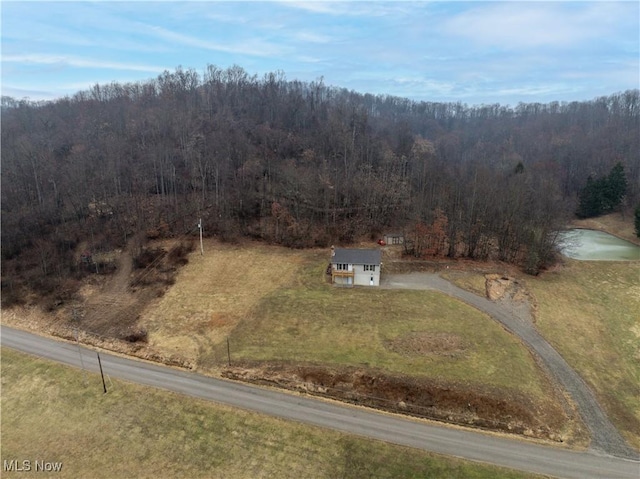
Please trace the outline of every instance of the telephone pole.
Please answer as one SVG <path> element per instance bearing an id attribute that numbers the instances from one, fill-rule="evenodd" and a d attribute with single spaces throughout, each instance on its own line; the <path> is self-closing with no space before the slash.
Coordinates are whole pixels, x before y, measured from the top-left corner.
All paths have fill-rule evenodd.
<path id="1" fill-rule="evenodd" d="M 97 353 L 96 351 L 99 365 L 99 367 L 102 379 L 103 387 L 104 394 L 108 393 L 107 392 L 106 384 L 105 381 L 102 367 L 100 357 L 98 351 Z"/>
<path id="2" fill-rule="evenodd" d="M 203 233 L 202 220 L 200 217 L 198 225 L 200 238 L 201 255 L 205 254 L 204 253 L 203 246 Z"/>
<path id="3" fill-rule="evenodd" d="M 86 371 L 85 369 L 82 355 L 79 340 L 79 327 L 80 317 L 79 313 L 76 308 L 72 308 L 72 315 L 75 322 L 75 328 L 76 340 L 81 366 L 83 373 L 83 383 L 86 387 L 87 383 Z"/>

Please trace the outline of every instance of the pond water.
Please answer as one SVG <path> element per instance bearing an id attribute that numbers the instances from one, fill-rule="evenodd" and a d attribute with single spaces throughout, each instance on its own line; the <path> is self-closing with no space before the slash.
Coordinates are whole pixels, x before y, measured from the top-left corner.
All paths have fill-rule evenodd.
<path id="1" fill-rule="evenodd" d="M 581 229 L 573 229 L 567 231 L 561 232 L 560 241 L 560 250 L 562 254 L 573 259 L 584 260 L 606 260 L 611 261 L 640 260 L 640 247 L 611 235 L 603 232 L 593 230 Z"/>

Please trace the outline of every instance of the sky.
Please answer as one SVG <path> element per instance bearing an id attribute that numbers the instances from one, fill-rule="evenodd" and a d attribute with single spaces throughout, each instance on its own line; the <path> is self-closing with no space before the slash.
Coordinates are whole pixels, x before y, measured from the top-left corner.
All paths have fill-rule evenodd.
<path id="1" fill-rule="evenodd" d="M 225 2 L 219 1 L 37 2 L 0 2 L 1 28 L 1 94 L 36 101 L 63 97 L 98 84 L 146 81 L 178 66 L 204 73 L 208 64 L 223 68 L 238 65 L 259 78 L 270 72 L 282 71 L 287 80 L 315 81 L 322 78 L 325 84 L 365 93 L 400 96 L 419 101 L 460 102 L 471 105 L 586 100 L 640 87 L 640 1 L 621 2 L 457 1 L 438 2 L 308 1 Z"/>

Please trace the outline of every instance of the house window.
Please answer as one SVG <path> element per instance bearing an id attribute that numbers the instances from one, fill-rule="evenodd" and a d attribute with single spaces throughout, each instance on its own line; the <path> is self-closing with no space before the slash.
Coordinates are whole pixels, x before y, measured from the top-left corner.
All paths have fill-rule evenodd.
<path id="1" fill-rule="evenodd" d="M 364 271 L 368 271 L 375 272 L 375 265 L 364 265 Z"/>
<path id="2" fill-rule="evenodd" d="M 336 264 L 336 270 L 339 271 L 348 271 L 348 264 Z"/>

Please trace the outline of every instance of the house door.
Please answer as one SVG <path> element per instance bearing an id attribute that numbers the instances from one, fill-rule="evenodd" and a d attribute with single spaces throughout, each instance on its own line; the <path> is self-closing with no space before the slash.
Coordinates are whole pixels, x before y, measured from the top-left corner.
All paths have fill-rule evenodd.
<path id="1" fill-rule="evenodd" d="M 374 279 L 372 275 L 370 278 L 370 286 L 373 286 L 374 284 Z"/>

